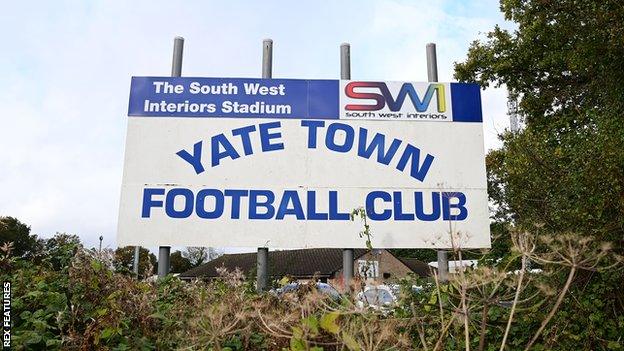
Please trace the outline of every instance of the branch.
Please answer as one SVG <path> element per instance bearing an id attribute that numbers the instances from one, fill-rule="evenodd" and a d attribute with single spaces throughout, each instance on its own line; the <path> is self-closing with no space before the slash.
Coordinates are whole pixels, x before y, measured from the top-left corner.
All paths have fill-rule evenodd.
<path id="1" fill-rule="evenodd" d="M 525 348 L 525 351 L 527 351 L 531 348 L 546 326 L 550 321 L 563 301 L 563 299 L 569 288 L 576 272 L 577 266 L 572 266 L 569 273 L 568 278 L 555 304 L 547 316 L 542 323 L 539 329 Z"/>
<path id="2" fill-rule="evenodd" d="M 523 255 L 522 260 L 521 270 L 512 306 L 507 324 L 503 338 L 501 344 L 500 351 L 503 351 L 510 329 L 513 318 L 514 313 L 517 305 L 521 289 L 522 282 L 524 277 L 524 275 L 526 268 L 526 257 Z"/>

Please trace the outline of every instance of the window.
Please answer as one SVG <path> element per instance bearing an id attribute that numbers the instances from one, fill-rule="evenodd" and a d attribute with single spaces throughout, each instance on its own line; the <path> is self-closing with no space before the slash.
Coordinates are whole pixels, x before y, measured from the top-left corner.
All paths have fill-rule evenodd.
<path id="1" fill-rule="evenodd" d="M 358 260 L 358 273 L 361 277 L 366 278 L 377 278 L 379 275 L 379 261 Z"/>

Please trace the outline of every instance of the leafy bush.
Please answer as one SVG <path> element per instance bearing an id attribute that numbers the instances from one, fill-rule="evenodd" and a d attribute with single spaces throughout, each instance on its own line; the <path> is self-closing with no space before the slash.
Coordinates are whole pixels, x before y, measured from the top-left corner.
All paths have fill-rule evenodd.
<path id="1" fill-rule="evenodd" d="M 611 285 L 593 285 L 580 295 L 570 282 L 585 278 L 585 274 L 608 276 L 621 260 L 608 245 L 595 245 L 594 239 L 578 240 L 576 236 L 550 236 L 515 233 L 510 240 L 513 246 L 510 258 L 495 265 L 483 265 L 475 269 L 465 269 L 444 284 L 434 279 L 407 278 L 403 281 L 398 306 L 390 311 L 363 310 L 355 305 L 354 294 L 346 294 L 339 302 L 316 291 L 314 285 L 280 297 L 256 294 L 253 283 L 245 279 L 241 272 L 222 272 L 221 280 L 184 282 L 172 276 L 153 282 L 135 280 L 132 276 L 114 271 L 114 252 L 86 250 L 70 237 L 61 235 L 46 244 L 50 249 L 37 261 L 5 253 L 0 259 L 3 279 L 13 282 L 13 344 L 16 349 L 162 350 L 173 349 L 198 350 L 401 350 L 409 349 L 436 350 L 468 349 L 495 350 L 503 344 L 507 350 L 537 349 L 568 350 L 622 349 L 621 337 L 624 333 L 624 319 L 604 310 L 608 302 L 599 300 L 606 290 L 614 290 Z M 569 315 L 571 307 L 584 309 L 586 319 Z M 526 269 L 529 261 L 540 265 L 541 273 L 532 273 Z M 463 251 L 457 249 L 453 253 L 460 259 Z M 356 280 L 353 290 L 361 288 Z"/>

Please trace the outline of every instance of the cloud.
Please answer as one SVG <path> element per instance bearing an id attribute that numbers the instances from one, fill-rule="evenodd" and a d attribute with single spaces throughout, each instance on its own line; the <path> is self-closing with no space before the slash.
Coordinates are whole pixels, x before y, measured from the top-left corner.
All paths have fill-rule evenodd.
<path id="1" fill-rule="evenodd" d="M 432 42 L 436 43 L 438 67 L 438 76 L 440 81 L 453 81 L 454 63 L 463 61 L 471 42 L 493 28 L 495 24 L 502 24 L 504 28 L 510 28 L 510 24 L 505 23 L 494 2 L 486 1 L 463 2 L 459 1 L 443 1 L 439 2 L 423 1 L 377 1 L 371 26 L 367 27 L 367 32 L 364 51 L 372 54 L 357 66 L 365 76 L 353 75 L 354 79 L 410 80 L 427 81 L 426 44 Z M 482 92 L 485 146 L 486 150 L 498 148 L 501 144 L 497 137 L 509 124 L 506 112 L 506 90 L 502 88 L 489 88 Z"/>

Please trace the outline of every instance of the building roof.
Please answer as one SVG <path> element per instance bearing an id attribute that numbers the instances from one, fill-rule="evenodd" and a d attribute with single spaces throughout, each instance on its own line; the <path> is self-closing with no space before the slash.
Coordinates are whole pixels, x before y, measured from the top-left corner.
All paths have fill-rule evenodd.
<path id="1" fill-rule="evenodd" d="M 426 277 L 431 276 L 431 273 L 430 268 L 428 264 L 419 260 L 415 258 L 399 258 L 399 260 L 403 263 L 411 270 L 419 276 L 422 277 Z"/>
<path id="2" fill-rule="evenodd" d="M 313 249 L 306 249 L 275 251 L 269 251 L 268 260 L 268 272 L 271 277 L 281 277 L 287 275 L 297 278 L 310 278 L 315 276 L 319 278 L 331 277 L 336 272 L 342 269 L 342 249 L 326 248 L 317 248 Z M 241 269 L 244 273 L 248 274 L 256 270 L 256 252 L 251 253 L 233 254 L 227 254 L 222 256 L 207 263 L 180 274 L 180 278 L 193 278 L 200 277 L 207 278 L 218 277 L 217 268 L 224 267 L 229 270 L 233 270 L 237 268 Z M 367 253 L 367 249 L 354 249 L 354 260 Z"/>

